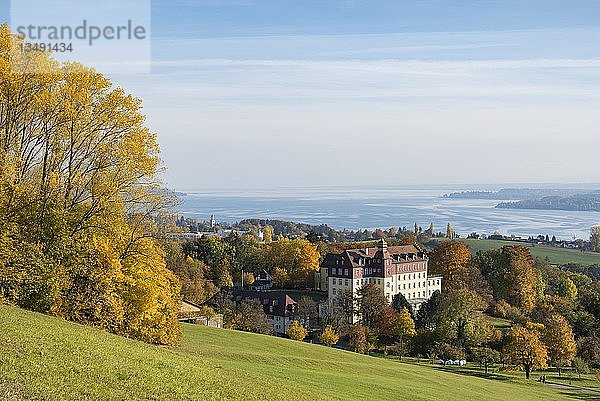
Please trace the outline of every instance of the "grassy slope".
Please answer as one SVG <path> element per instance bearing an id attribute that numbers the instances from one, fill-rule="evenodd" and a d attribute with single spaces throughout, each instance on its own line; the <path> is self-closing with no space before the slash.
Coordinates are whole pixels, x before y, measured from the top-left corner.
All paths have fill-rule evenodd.
<path id="1" fill-rule="evenodd" d="M 582 252 L 578 250 L 574 250 L 562 248 L 557 248 L 542 246 L 527 246 L 534 257 L 548 258 L 552 264 L 566 264 L 571 262 L 578 263 L 585 265 L 600 264 L 600 253 L 588 252 Z M 467 244 L 473 253 L 482 250 L 484 251 L 489 249 L 498 248 L 507 245 L 525 245 L 520 243 L 507 241 L 489 240 L 459 239 Z"/>
<path id="2" fill-rule="evenodd" d="M 42 315 L 0 305 L 0 399 L 111 399 L 282 400 L 315 400 L 319 399 L 358 400 L 454 400 L 467 398 L 471 401 L 518 399 L 523 401 L 544 399 L 567 400 L 565 396 L 536 382 L 525 383 L 520 379 L 504 382 L 458 375 L 431 367 L 406 364 L 284 339 L 198 326 L 187 326 L 181 347 L 170 349 L 148 345 Z"/>

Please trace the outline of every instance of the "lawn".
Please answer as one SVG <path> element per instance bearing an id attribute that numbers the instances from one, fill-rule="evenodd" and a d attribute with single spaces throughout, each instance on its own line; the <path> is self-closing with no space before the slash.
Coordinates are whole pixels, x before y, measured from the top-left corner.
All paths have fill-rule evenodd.
<path id="1" fill-rule="evenodd" d="M 135 400 L 434 400 L 538 400 L 542 399 L 563 400 L 572 399 L 565 391 L 552 389 L 534 381 L 526 383 L 524 379 L 490 380 L 424 365 L 397 362 L 285 339 L 186 324 L 181 345 L 173 348 L 148 345 L 42 315 L 0 305 L 0 399 L 23 400 L 79 400 L 112 399 Z"/>
<path id="2" fill-rule="evenodd" d="M 508 241 L 492 240 L 458 239 L 467 244 L 473 254 L 479 251 L 483 251 L 496 248 L 500 248 L 506 245 L 522 245 L 527 246 L 534 257 L 548 258 L 552 264 L 563 265 L 571 262 L 585 265 L 600 264 L 600 253 L 590 252 L 582 252 L 579 250 L 575 250 L 563 248 L 559 248 L 537 245 L 533 246 L 529 244 Z"/>

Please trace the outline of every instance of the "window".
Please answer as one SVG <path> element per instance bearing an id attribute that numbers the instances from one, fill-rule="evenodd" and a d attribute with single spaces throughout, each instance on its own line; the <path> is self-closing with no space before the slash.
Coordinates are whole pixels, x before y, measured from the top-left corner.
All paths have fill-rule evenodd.
<path id="1" fill-rule="evenodd" d="M 406 284 L 403 284 L 403 289 L 406 289 Z"/>
<path id="2" fill-rule="evenodd" d="M 333 288 L 332 291 L 333 295 L 336 295 L 336 288 Z"/>
<path id="3" fill-rule="evenodd" d="M 348 286 L 348 279 L 345 279 L 344 281 L 344 285 L 347 286 Z"/>

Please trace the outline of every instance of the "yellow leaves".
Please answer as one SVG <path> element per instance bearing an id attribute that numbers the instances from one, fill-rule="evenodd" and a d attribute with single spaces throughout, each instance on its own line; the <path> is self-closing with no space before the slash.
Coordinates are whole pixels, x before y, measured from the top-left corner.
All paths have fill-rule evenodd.
<path id="1" fill-rule="evenodd" d="M 547 368 L 548 353 L 546 348 L 541 341 L 537 332 L 520 326 L 516 326 L 511 329 L 507 335 L 507 342 L 505 348 L 505 352 L 514 364 L 532 367 L 536 366 L 542 369 Z"/>
<path id="2" fill-rule="evenodd" d="M 337 344 L 339 340 L 339 337 L 333 329 L 331 325 L 327 325 L 318 339 L 322 342 L 321 343 L 327 346 L 331 346 Z"/>
<path id="3" fill-rule="evenodd" d="M 301 239 L 282 239 L 267 245 L 263 257 L 266 266 L 273 266 L 270 270 L 275 272 L 274 280 L 279 285 L 291 285 L 297 287 L 311 288 L 314 283 L 314 272 L 319 270 L 320 253 L 317 250 L 316 246 L 305 240 Z M 275 276 L 279 278 L 276 281 Z"/>
<path id="4" fill-rule="evenodd" d="M 55 189 L 57 189 L 59 185 L 60 181 L 60 178 L 57 172 L 51 172 L 49 175 L 49 184 L 50 188 Z"/>
<path id="5" fill-rule="evenodd" d="M 414 336 L 416 333 L 415 328 L 415 324 L 413 319 L 406 307 L 404 307 L 397 315 L 397 331 L 399 335 L 404 336 Z"/>
<path id="6" fill-rule="evenodd" d="M 294 320 L 290 325 L 287 330 L 286 333 L 291 339 L 298 341 L 303 341 L 304 339 L 307 335 L 307 331 L 298 321 Z"/>
<path id="7" fill-rule="evenodd" d="M 145 127 L 140 100 L 115 87 L 100 73 L 79 63 L 59 63 L 47 53 L 31 52 L 26 54 L 20 50 L 21 38 L 11 34 L 7 26 L 0 26 L 0 109 L 4 110 L 1 121 L 3 128 L 0 132 L 0 227 L 11 224 L 18 228 L 19 242 L 10 243 L 9 251 L 0 250 L 0 270 L 6 260 L 19 268 L 10 272 L 10 281 L 0 274 L 0 292 L 22 306 L 63 316 L 72 320 L 90 323 L 117 333 L 156 343 L 175 343 L 180 331 L 176 316 L 180 301 L 178 280 L 166 269 L 162 251 L 148 235 L 155 229 L 149 217 L 161 210 L 165 197 L 157 190 L 158 182 L 155 176 L 160 162 L 156 136 Z M 18 255 L 28 255 L 26 264 Z"/>
<path id="8" fill-rule="evenodd" d="M 547 322 L 542 337 L 543 340 L 548 349 L 549 356 L 555 365 L 560 367 L 562 365 L 569 364 L 574 358 L 576 354 L 576 344 L 571 327 L 565 318 L 561 315 L 555 314 Z"/>

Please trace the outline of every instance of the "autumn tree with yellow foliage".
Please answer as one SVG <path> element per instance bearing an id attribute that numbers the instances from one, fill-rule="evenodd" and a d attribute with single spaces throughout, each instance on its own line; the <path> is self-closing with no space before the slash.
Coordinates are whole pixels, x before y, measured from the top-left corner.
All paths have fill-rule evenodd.
<path id="1" fill-rule="evenodd" d="M 287 330 L 286 329 L 286 334 L 292 339 L 298 341 L 303 341 L 304 339 L 307 335 L 308 334 L 306 328 L 305 328 L 296 320 L 294 320 L 289 326 Z"/>
<path id="2" fill-rule="evenodd" d="M 319 337 L 320 342 L 326 346 L 332 346 L 338 343 L 339 339 L 339 337 L 334 330 L 331 325 L 327 325 Z"/>
<path id="3" fill-rule="evenodd" d="M 49 53 L 21 51 L 22 38 L 12 34 L 6 25 L 1 25 L 0 34 L 0 300 L 33 310 L 96 326 L 111 332 L 154 343 L 169 344 L 177 341 L 181 331 L 176 319 L 180 301 L 178 279 L 166 269 L 163 252 L 152 237 L 155 228 L 152 217 L 162 210 L 168 200 L 155 178 L 160 166 L 159 151 L 155 135 L 145 127 L 140 100 L 115 87 L 101 73 L 77 63 L 58 63 Z"/>
<path id="4" fill-rule="evenodd" d="M 543 334 L 542 339 L 548 350 L 548 355 L 551 362 L 557 369 L 560 377 L 563 365 L 564 367 L 571 364 L 577 353 L 577 345 L 571 327 L 565 318 L 559 314 L 555 314 L 547 320 Z"/>
<path id="5" fill-rule="evenodd" d="M 532 369 L 536 367 L 543 369 L 547 368 L 548 353 L 546 348 L 540 339 L 538 332 L 521 326 L 515 326 L 507 333 L 507 341 L 504 350 L 504 354 L 512 363 L 525 369 L 526 379 L 529 379 Z"/>
<path id="6" fill-rule="evenodd" d="M 458 241 L 446 241 L 437 245 L 429 255 L 429 268 L 432 274 L 439 274 L 443 276 L 442 287 L 442 291 L 444 292 L 450 289 L 454 289 L 465 286 L 465 279 L 467 275 L 467 271 L 471 260 L 471 254 L 469 248 L 465 243 Z"/>
<path id="7" fill-rule="evenodd" d="M 315 272 L 319 271 L 320 255 L 315 245 L 304 239 L 298 239 L 290 240 L 284 238 L 267 245 L 262 255 L 262 265 L 272 274 L 275 285 L 280 287 L 305 288 L 314 288 Z"/>

